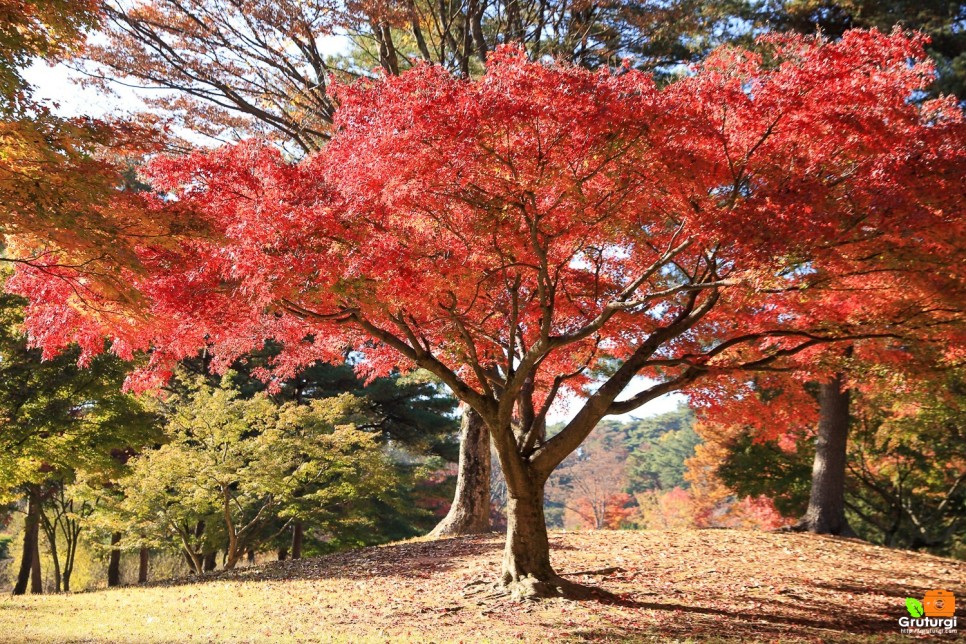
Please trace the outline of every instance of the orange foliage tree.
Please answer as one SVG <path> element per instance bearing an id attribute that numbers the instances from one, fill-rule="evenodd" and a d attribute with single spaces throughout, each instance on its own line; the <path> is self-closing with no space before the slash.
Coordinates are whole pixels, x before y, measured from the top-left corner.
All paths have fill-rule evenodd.
<path id="1" fill-rule="evenodd" d="M 92 0 L 34 0 L 18 1 L 0 0 L 0 214 L 0 234 L 3 250 L 0 261 L 28 265 L 47 280 L 61 281 L 76 297 L 94 300 L 132 297 L 126 278 L 121 277 L 121 266 L 136 271 L 140 260 L 132 245 L 151 239 L 156 243 L 173 232 L 164 212 L 149 212 L 134 192 L 127 157 L 157 150 L 154 133 L 143 127 L 86 118 L 60 118 L 49 107 L 34 100 L 32 90 L 22 77 L 21 70 L 37 56 L 53 62 L 75 50 L 85 31 L 98 22 L 100 3 Z"/>
<path id="2" fill-rule="evenodd" d="M 548 483 L 548 500 L 564 506 L 564 526 L 573 523 L 589 529 L 616 529 L 624 526 L 635 512 L 633 497 L 625 492 L 627 481 L 626 473 L 628 452 L 624 444 L 626 438 L 618 427 L 609 431 L 598 431 L 591 435 L 581 448 L 562 462 Z"/>

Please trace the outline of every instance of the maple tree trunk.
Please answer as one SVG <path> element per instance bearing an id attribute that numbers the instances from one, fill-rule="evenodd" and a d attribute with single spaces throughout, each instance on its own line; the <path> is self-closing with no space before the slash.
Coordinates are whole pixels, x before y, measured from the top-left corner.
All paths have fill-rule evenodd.
<path id="1" fill-rule="evenodd" d="M 141 546 L 139 553 L 138 584 L 145 584 L 148 580 L 149 549 L 148 548 Z"/>
<path id="2" fill-rule="evenodd" d="M 550 563 L 549 542 L 544 510 L 545 485 L 548 474 L 543 475 L 535 471 L 520 457 L 514 440 L 510 438 L 501 445 L 497 444 L 501 466 L 507 486 L 507 530 L 500 582 L 513 596 L 531 598 L 564 596 L 574 598 L 589 597 L 590 589 L 565 580 L 556 574 Z"/>
<path id="3" fill-rule="evenodd" d="M 67 551 L 64 562 L 63 577 L 63 586 L 64 592 L 70 592 L 70 583 L 72 574 L 76 560 L 76 556 L 79 540 L 80 529 L 75 522 L 72 522 L 67 533 Z"/>
<path id="4" fill-rule="evenodd" d="M 28 501 L 24 532 L 24 538 L 21 562 L 16 583 L 12 592 L 15 596 L 25 594 L 30 579 L 36 553 L 38 549 L 39 531 L 40 527 L 39 506 L 40 501 L 38 491 L 32 486 L 28 491 Z"/>
<path id="5" fill-rule="evenodd" d="M 241 560 L 243 552 L 239 551 L 232 551 L 225 557 L 223 565 L 223 570 L 233 570 L 237 564 Z M 212 571 L 214 568 L 212 566 Z"/>
<path id="6" fill-rule="evenodd" d="M 48 542 L 50 544 L 50 552 L 52 560 L 52 564 L 54 571 L 54 592 L 59 594 L 62 590 L 62 579 L 59 559 L 56 550 L 56 546 L 53 542 Z"/>
<path id="7" fill-rule="evenodd" d="M 850 411 L 850 393 L 843 386 L 843 374 L 837 374 L 830 382 L 820 384 L 819 395 L 820 414 L 809 504 L 806 513 L 795 529 L 799 531 L 852 537 L 856 536 L 849 525 L 845 516 L 845 480 Z"/>
<path id="8" fill-rule="evenodd" d="M 199 575 L 203 574 L 203 557 L 196 551 L 188 534 L 182 532 L 183 546 L 183 552 L 186 561 L 192 573 Z M 194 530 L 195 544 L 205 532 L 205 521 L 198 521 Z"/>
<path id="9" fill-rule="evenodd" d="M 120 585 L 120 559 L 121 553 L 119 548 L 115 547 L 120 542 L 122 535 L 119 531 L 111 534 L 111 549 L 107 574 L 107 583 L 108 587 L 115 587 Z"/>
<path id="10" fill-rule="evenodd" d="M 545 486 L 552 470 L 538 470 L 520 455 L 515 434 L 507 427 L 501 433 L 491 428 L 507 490 L 507 531 L 500 579 L 500 583 L 512 596 L 523 598 L 562 597 L 582 599 L 603 595 L 602 591 L 565 580 L 554 571 L 550 561 L 549 541 L 544 509 Z"/>
<path id="11" fill-rule="evenodd" d="M 229 541 L 224 554 L 223 561 L 223 570 L 233 570 L 237 564 L 241 559 L 245 552 L 240 541 L 232 528 L 229 532 Z M 206 558 L 206 571 L 215 569 L 215 557 L 216 553 L 211 553 L 212 560 L 210 570 L 208 567 L 207 555 Z"/>
<path id="12" fill-rule="evenodd" d="M 557 575 L 550 562 L 549 542 L 544 511 L 544 483 L 531 480 L 515 481 L 509 491 L 507 509 L 507 532 L 502 567 L 501 583 L 513 596 L 525 598 L 562 597 L 581 599 L 606 595 L 603 591 L 569 581 Z"/>
<path id="13" fill-rule="evenodd" d="M 202 575 L 203 573 L 202 557 L 200 555 L 184 548 L 183 553 L 187 563 L 192 574 L 198 575 Z"/>
<path id="14" fill-rule="evenodd" d="M 60 593 L 62 589 L 62 580 L 60 558 L 57 546 L 57 527 L 56 523 L 52 523 L 46 515 L 42 504 L 41 503 L 39 514 L 40 524 L 48 542 L 48 549 L 51 557 L 54 576 L 54 593 Z"/>
<path id="15" fill-rule="evenodd" d="M 190 574 L 199 574 L 202 572 L 199 566 L 199 562 L 195 562 L 195 558 L 192 554 L 187 548 L 182 548 L 182 554 L 189 568 Z"/>
<path id="16" fill-rule="evenodd" d="M 516 583 L 524 583 L 531 584 L 556 580 L 556 576 L 550 563 L 548 537 L 544 512 L 544 491 L 542 485 L 532 484 L 528 486 L 520 486 L 509 494 L 507 509 L 507 533 L 502 568 L 502 582 L 506 585 Z"/>
<path id="17" fill-rule="evenodd" d="M 304 531 L 303 525 L 301 521 L 296 521 L 293 525 L 291 552 L 292 559 L 301 559 L 302 555 L 302 550 Z"/>
<path id="18" fill-rule="evenodd" d="M 223 566 L 225 570 L 232 570 L 241 556 L 239 548 L 239 541 L 231 513 L 231 503 L 232 497 L 229 488 L 225 487 L 223 490 L 223 515 L 227 533 L 228 541 L 223 562 Z M 206 555 L 205 568 L 206 572 L 215 569 L 215 554 L 213 551 L 211 565 L 209 569 Z"/>
<path id="19" fill-rule="evenodd" d="M 467 407 L 464 411 L 461 423 L 460 449 L 456 490 L 453 502 L 448 513 L 428 535 L 433 537 L 454 536 L 490 532 L 490 474 L 491 465 L 489 433 L 482 419 L 477 412 Z"/>

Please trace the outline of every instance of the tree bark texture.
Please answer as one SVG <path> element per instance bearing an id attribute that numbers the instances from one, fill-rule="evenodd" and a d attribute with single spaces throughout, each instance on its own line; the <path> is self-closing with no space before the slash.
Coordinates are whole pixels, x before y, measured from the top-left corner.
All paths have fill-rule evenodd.
<path id="1" fill-rule="evenodd" d="M 294 521 L 292 529 L 292 534 L 291 555 L 292 559 L 301 559 L 302 555 L 302 549 L 304 534 L 304 528 L 301 521 Z"/>
<path id="2" fill-rule="evenodd" d="M 507 530 L 500 582 L 514 597 L 529 598 L 563 596 L 576 597 L 585 596 L 587 589 L 567 581 L 556 574 L 550 562 L 549 542 L 544 511 L 544 489 L 549 473 L 541 473 L 521 457 L 513 440 L 496 441 L 497 451 L 507 487 Z"/>
<path id="3" fill-rule="evenodd" d="M 551 581 L 557 577 L 550 563 L 548 536 L 544 511 L 544 492 L 542 486 L 534 484 L 527 489 L 513 491 L 508 498 L 507 513 L 507 533 L 502 568 L 502 583 L 507 584 L 523 582 L 531 585 L 535 582 Z"/>
<path id="4" fill-rule="evenodd" d="M 39 548 L 40 542 L 38 529 L 33 538 L 33 554 L 31 562 L 31 570 L 30 581 L 32 594 L 43 594 L 43 583 Z M 39 493 L 37 503 L 39 513 L 41 500 L 40 502 Z"/>
<path id="5" fill-rule="evenodd" d="M 62 589 L 62 576 L 61 571 L 60 558 L 57 546 L 57 528 L 61 518 L 55 514 L 55 519 L 52 523 L 45 512 L 42 503 L 39 512 L 40 525 L 46 537 L 51 558 L 54 576 L 54 593 L 60 593 Z"/>
<path id="6" fill-rule="evenodd" d="M 456 490 L 453 502 L 448 513 L 430 533 L 431 537 L 455 536 L 490 532 L 490 478 L 491 474 L 490 437 L 485 424 L 477 412 L 464 406 L 460 436 L 460 448 Z"/>
<path id="7" fill-rule="evenodd" d="M 149 552 L 149 549 L 143 546 L 140 548 L 139 555 L 138 584 L 145 584 L 148 580 Z"/>
<path id="8" fill-rule="evenodd" d="M 111 544 L 112 548 L 110 552 L 108 569 L 107 574 L 107 583 L 108 587 L 115 587 L 120 585 L 120 559 L 121 553 L 120 549 L 115 546 L 120 542 L 122 535 L 119 531 L 111 534 Z"/>
<path id="9" fill-rule="evenodd" d="M 854 533 L 848 523 L 845 514 L 845 478 L 847 463 L 847 450 L 850 416 L 850 393 L 844 386 L 843 374 L 837 374 L 830 382 L 820 384 L 819 393 L 820 416 L 808 509 L 797 527 L 800 531 L 854 537 Z"/>
<path id="10" fill-rule="evenodd" d="M 21 595 L 25 594 L 35 566 L 35 556 L 38 550 L 40 522 L 40 498 L 39 491 L 32 487 L 28 490 L 28 503 L 25 521 L 24 538 L 21 562 L 16 583 L 13 590 L 13 595 Z M 33 576 L 39 581 L 39 573 Z M 36 592 L 32 587 L 32 592 Z"/>
<path id="11" fill-rule="evenodd" d="M 82 528 L 78 520 L 74 519 L 68 519 L 64 521 L 65 530 L 64 531 L 67 551 L 64 558 L 63 577 L 63 588 L 64 592 L 70 592 L 70 586 L 71 578 L 76 560 L 76 556 L 79 543 L 79 538 Z"/>
<path id="12" fill-rule="evenodd" d="M 193 531 L 194 537 L 193 541 L 188 531 L 182 531 L 181 534 L 184 548 L 183 553 L 190 570 L 194 574 L 200 575 L 204 573 L 203 566 L 203 554 L 197 551 L 196 544 L 199 544 L 205 529 L 205 521 L 198 521 Z"/>

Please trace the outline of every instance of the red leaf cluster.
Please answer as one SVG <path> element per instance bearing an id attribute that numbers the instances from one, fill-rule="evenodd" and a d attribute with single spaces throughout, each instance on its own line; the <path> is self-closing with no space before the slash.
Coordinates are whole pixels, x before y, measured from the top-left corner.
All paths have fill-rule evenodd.
<path id="1" fill-rule="evenodd" d="M 147 275 L 130 275 L 147 304 L 151 323 L 133 323 L 118 312 L 102 316 L 25 268 L 14 287 L 34 300 L 27 323 L 34 342 L 55 349 L 74 339 L 113 336 L 121 350 L 153 348 L 150 372 L 160 374 L 175 361 L 207 347 L 221 368 L 270 339 L 286 347 L 268 377 L 285 377 L 314 360 L 343 360 L 349 350 L 361 352 L 360 367 L 375 375 L 417 364 L 431 370 L 474 406 L 501 389 L 514 397 L 528 376 L 541 414 L 562 390 L 580 391 L 597 371 L 633 358 L 633 370 L 676 389 L 708 374 L 761 367 L 834 339 L 886 334 L 915 321 L 943 322 L 963 289 L 956 257 L 963 235 L 964 124 L 953 100 L 914 101 L 931 78 L 919 39 L 855 30 L 833 44 L 816 38 L 776 37 L 765 40 L 763 54 L 724 48 L 683 79 L 659 90 L 647 75 L 630 70 L 592 72 L 563 65 L 534 63 L 510 47 L 493 53 L 485 77 L 471 82 L 426 64 L 400 76 L 340 86 L 334 138 L 322 151 L 294 165 L 269 146 L 254 141 L 154 163 L 150 178 L 167 196 L 152 205 L 208 232 L 186 237 L 178 248 L 141 245 Z M 607 410 L 617 392 L 592 410 Z"/>

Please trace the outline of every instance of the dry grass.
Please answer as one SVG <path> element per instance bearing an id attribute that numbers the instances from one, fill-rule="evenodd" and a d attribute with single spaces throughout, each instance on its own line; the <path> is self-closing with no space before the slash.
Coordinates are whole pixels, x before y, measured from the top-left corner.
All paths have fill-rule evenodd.
<path id="1" fill-rule="evenodd" d="M 897 620 L 904 612 L 904 596 L 919 597 L 935 587 L 950 590 L 960 598 L 960 618 L 966 601 L 966 562 L 876 547 L 856 541 L 812 536 L 716 530 L 558 533 L 551 534 L 555 568 L 577 582 L 592 583 L 619 596 L 620 602 L 552 600 L 523 604 L 492 595 L 488 584 L 496 574 L 503 539 L 498 535 L 431 542 L 410 542 L 294 562 L 276 563 L 212 576 L 209 580 L 58 596 L 0 599 L 0 641 L 113 642 L 318 642 L 470 642 L 599 640 L 604 641 L 900 641 Z M 605 574 L 573 574 L 618 566 L 619 570 Z M 961 619 L 960 633 L 966 633 L 966 620 Z"/>

